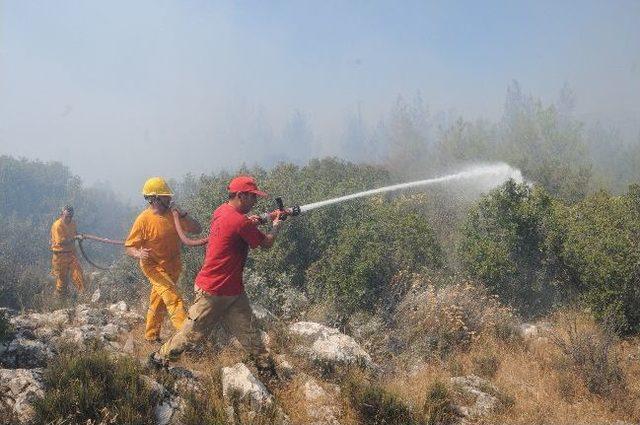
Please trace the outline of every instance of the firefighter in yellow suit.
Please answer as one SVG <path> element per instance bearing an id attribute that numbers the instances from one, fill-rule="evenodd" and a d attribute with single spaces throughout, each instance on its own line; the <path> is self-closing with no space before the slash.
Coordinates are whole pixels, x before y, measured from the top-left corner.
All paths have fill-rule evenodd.
<path id="1" fill-rule="evenodd" d="M 180 222 L 184 229 L 191 233 L 201 233 L 201 227 L 199 223 L 182 210 L 172 204 L 173 193 L 164 179 L 160 177 L 152 177 L 145 182 L 142 193 L 150 205 L 136 219 L 125 242 L 126 253 L 135 258 L 139 259 L 141 269 L 151 284 L 150 302 L 146 320 L 145 340 L 159 342 L 161 326 L 167 312 L 171 322 L 176 330 L 180 329 L 186 317 L 186 312 L 183 300 L 177 289 L 177 282 L 182 269 L 180 254 L 181 242 L 175 228 L 172 211 L 176 210 L 180 216 Z"/>
<path id="2" fill-rule="evenodd" d="M 52 273 L 56 280 L 56 293 L 61 294 L 67 290 L 67 284 L 70 273 L 73 282 L 79 292 L 83 292 L 84 288 L 84 281 L 83 272 L 76 254 L 75 244 L 75 240 L 83 236 L 77 234 L 76 224 L 73 220 L 74 211 L 72 206 L 68 205 L 63 208 L 60 216 L 53 224 L 51 228 Z"/>

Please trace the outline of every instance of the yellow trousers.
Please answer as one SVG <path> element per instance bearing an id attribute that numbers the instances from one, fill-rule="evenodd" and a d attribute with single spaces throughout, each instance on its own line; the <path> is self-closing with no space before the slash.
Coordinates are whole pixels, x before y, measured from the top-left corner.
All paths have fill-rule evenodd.
<path id="1" fill-rule="evenodd" d="M 71 274 L 71 278 L 78 291 L 80 292 L 84 291 L 84 278 L 82 268 L 74 252 L 66 252 L 64 253 L 54 253 L 52 259 L 52 269 L 51 274 L 56 278 L 56 291 L 62 292 L 66 290 L 69 278 L 69 274 Z"/>
<path id="2" fill-rule="evenodd" d="M 145 338 L 150 341 L 158 339 L 160 335 L 161 326 L 167 313 L 172 324 L 176 330 L 180 330 L 186 318 L 186 313 L 183 300 L 177 290 L 177 283 L 180 273 L 170 273 L 157 267 L 143 267 L 143 271 L 151 283 L 151 289 L 149 305 L 146 320 Z"/>

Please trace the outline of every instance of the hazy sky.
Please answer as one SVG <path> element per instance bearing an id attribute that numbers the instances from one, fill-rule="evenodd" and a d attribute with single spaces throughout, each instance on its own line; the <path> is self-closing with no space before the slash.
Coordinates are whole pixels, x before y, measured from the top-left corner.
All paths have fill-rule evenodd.
<path id="1" fill-rule="evenodd" d="M 566 81 L 576 90 L 579 114 L 615 121 L 640 122 L 640 1 L 506 1 L 502 2 L 314 1 L 269 2 L 167 1 L 57 1 L 0 0 L 0 154 L 62 161 L 89 184 L 105 179 L 126 196 L 136 193 L 146 177 L 157 174 L 178 177 L 190 171 L 196 174 L 261 161 L 254 144 L 262 142 L 254 133 L 278 135 L 295 110 L 301 110 L 310 120 L 319 154 L 332 154 L 346 116 L 360 107 L 365 121 L 373 127 L 389 110 L 399 93 L 411 98 L 418 91 L 432 110 L 454 110 L 468 118 L 499 119 L 508 82 L 517 78 L 526 92 L 551 102 Z"/>

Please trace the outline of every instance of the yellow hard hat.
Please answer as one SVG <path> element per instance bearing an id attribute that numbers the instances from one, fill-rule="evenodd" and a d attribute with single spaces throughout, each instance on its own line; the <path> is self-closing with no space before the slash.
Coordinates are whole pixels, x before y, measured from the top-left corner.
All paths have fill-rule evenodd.
<path id="1" fill-rule="evenodd" d="M 141 193 L 145 196 L 174 196 L 172 191 L 166 182 L 162 177 L 152 177 L 147 180 L 144 185 Z"/>

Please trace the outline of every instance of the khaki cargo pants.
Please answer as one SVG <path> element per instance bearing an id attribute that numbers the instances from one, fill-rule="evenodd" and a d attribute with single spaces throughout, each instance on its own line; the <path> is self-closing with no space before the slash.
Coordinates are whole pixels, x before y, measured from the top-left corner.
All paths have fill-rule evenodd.
<path id="1" fill-rule="evenodd" d="M 245 293 L 235 296 L 223 296 L 211 295 L 196 287 L 196 296 L 195 301 L 188 311 L 188 316 L 181 329 L 168 340 L 158 351 L 157 355 L 164 360 L 175 361 L 187 347 L 200 341 L 209 334 L 215 325 L 222 321 L 239 341 L 248 353 L 252 355 L 259 362 L 267 358 L 268 353 L 261 337 L 260 331 L 257 325 L 257 320 L 252 310 L 248 299 Z"/>

